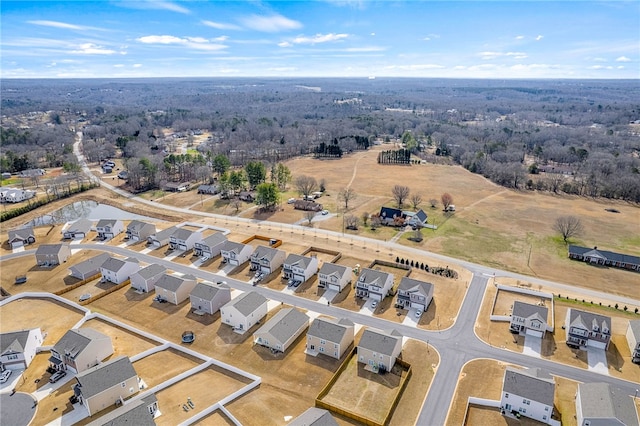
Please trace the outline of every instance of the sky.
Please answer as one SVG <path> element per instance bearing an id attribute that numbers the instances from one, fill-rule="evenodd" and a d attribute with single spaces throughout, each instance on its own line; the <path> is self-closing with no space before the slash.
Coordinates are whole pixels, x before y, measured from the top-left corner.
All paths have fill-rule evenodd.
<path id="1" fill-rule="evenodd" d="M 494 78 L 498 79 L 547 78 L 640 79 L 640 1 L 609 0 L 597 1 L 435 1 L 403 0 L 231 1 L 184 0 L 26 1 L 2 0 L 0 7 L 0 78 L 116 78 L 147 77 L 349 77 Z"/>

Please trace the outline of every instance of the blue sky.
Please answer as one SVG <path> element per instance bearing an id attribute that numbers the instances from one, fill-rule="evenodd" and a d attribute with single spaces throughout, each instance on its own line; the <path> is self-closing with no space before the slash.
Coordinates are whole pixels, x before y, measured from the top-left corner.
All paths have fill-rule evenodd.
<path id="1" fill-rule="evenodd" d="M 23 1 L 1 0 L 1 78 L 217 77 L 371 77 L 532 78 L 640 78 L 640 1 L 634 1 L 459 1 L 362 1 L 339 0 L 313 1 L 174 1 L 152 0 L 72 1 Z"/>

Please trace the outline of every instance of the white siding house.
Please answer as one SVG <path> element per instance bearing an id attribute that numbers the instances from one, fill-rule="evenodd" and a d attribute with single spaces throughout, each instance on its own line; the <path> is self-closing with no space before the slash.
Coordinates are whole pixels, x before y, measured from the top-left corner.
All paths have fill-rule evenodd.
<path id="1" fill-rule="evenodd" d="M 197 284 L 197 280 L 195 276 L 191 275 L 178 276 L 174 275 L 164 274 L 155 282 L 155 294 L 170 303 L 177 305 L 188 299 L 190 294 Z"/>
<path id="2" fill-rule="evenodd" d="M 151 264 L 133 273 L 130 278 L 132 288 L 138 291 L 145 293 L 153 291 L 155 287 L 155 284 L 166 271 L 164 266 L 157 264 Z"/>
<path id="3" fill-rule="evenodd" d="M 590 347 L 602 349 L 607 349 L 611 338 L 611 318 L 602 315 L 570 308 L 567 311 L 565 324 L 567 345 L 574 346 L 581 348 Z"/>
<path id="4" fill-rule="evenodd" d="M 244 293 L 229 302 L 220 309 L 221 313 L 222 322 L 232 327 L 234 331 L 240 334 L 244 333 L 266 316 L 268 310 L 267 299 L 263 296 L 253 291 Z"/>
<path id="5" fill-rule="evenodd" d="M 394 275 L 389 273 L 384 272 L 367 268 L 363 268 L 361 271 L 356 284 L 356 296 L 367 299 L 370 298 L 374 300 L 381 301 L 387 296 L 393 285 L 394 279 Z"/>
<path id="6" fill-rule="evenodd" d="M 178 250 L 185 251 L 190 250 L 194 248 L 195 243 L 202 240 L 202 232 L 199 230 L 193 230 L 182 228 L 177 228 L 174 232 L 170 237 L 169 241 L 169 245 L 170 249 L 174 250 Z"/>
<path id="7" fill-rule="evenodd" d="M 529 335 L 543 338 L 548 328 L 547 323 L 548 309 L 544 306 L 539 306 L 518 301 L 514 301 L 513 305 L 510 323 L 510 331 L 513 333 L 518 333 L 521 335 Z"/>
<path id="8" fill-rule="evenodd" d="M 257 246 L 250 258 L 251 265 L 250 268 L 253 271 L 261 271 L 267 275 L 273 272 L 278 268 L 283 265 L 286 256 L 286 252 L 275 248 L 264 246 Z"/>
<path id="9" fill-rule="evenodd" d="M 352 269 L 345 266 L 335 264 L 327 262 L 324 262 L 318 273 L 318 287 L 326 289 L 330 291 L 336 291 L 340 292 L 350 284 L 352 280 Z"/>
<path id="10" fill-rule="evenodd" d="M 140 267 L 137 259 L 131 257 L 126 259 L 122 259 L 114 257 L 111 257 L 103 263 L 100 268 L 100 271 L 102 275 L 102 280 L 106 282 L 111 282 L 119 285 L 129 279 L 131 275 L 138 271 Z"/>
<path id="11" fill-rule="evenodd" d="M 76 221 L 72 223 L 63 231 L 62 231 L 64 239 L 78 239 L 80 240 L 86 237 L 91 230 L 93 223 L 91 220 L 83 218 Z"/>
<path id="12" fill-rule="evenodd" d="M 267 347 L 275 351 L 285 352 L 289 347 L 309 326 L 309 317 L 303 312 L 295 308 L 286 308 L 279 311 L 261 327 L 254 333 L 254 343 Z"/>
<path id="13" fill-rule="evenodd" d="M 632 362 L 640 364 L 640 320 L 630 320 L 626 333 L 626 337 L 629 347 L 631 355 Z"/>
<path id="14" fill-rule="evenodd" d="M 96 225 L 96 230 L 98 235 L 98 239 L 102 240 L 106 240 L 111 239 L 120 234 L 124 232 L 124 225 L 121 220 L 113 219 L 100 219 Z"/>
<path id="15" fill-rule="evenodd" d="M 173 234 L 178 228 L 175 226 L 159 231 L 152 235 L 147 238 L 147 243 L 156 248 L 160 248 L 164 246 L 169 244 L 170 239 Z"/>
<path id="16" fill-rule="evenodd" d="M 198 311 L 210 314 L 213 314 L 219 311 L 221 307 L 231 301 L 231 291 L 228 285 L 222 284 L 214 284 L 201 282 L 196 285 L 189 295 L 192 308 Z"/>
<path id="17" fill-rule="evenodd" d="M 52 348 L 49 360 L 51 367 L 57 370 L 65 370 L 69 369 L 74 372 L 79 373 L 93 367 L 114 353 L 114 349 L 110 337 L 92 328 L 80 328 L 70 330 L 65 333 Z"/>
<path id="18" fill-rule="evenodd" d="M 18 369 L 26 369 L 30 364 L 36 354 L 36 349 L 42 345 L 44 338 L 40 328 L 10 332 L 0 334 L 0 371 L 7 369 L 15 370 Z"/>
<path id="19" fill-rule="evenodd" d="M 107 253 L 102 253 L 98 255 L 69 267 L 70 275 L 80 280 L 84 280 L 95 276 L 100 274 L 100 268 L 111 256 Z"/>
<path id="20" fill-rule="evenodd" d="M 283 278 L 301 282 L 304 283 L 318 272 L 318 259 L 314 256 L 303 256 L 295 254 L 289 254 L 283 264 Z"/>
<path id="21" fill-rule="evenodd" d="M 552 417 L 554 404 L 555 384 L 554 380 L 551 375 L 538 369 L 518 369 L 508 366 L 505 371 L 500 405 L 503 414 L 518 415 L 527 417 L 548 424 L 553 424 Z"/>
<path id="22" fill-rule="evenodd" d="M 227 241 L 221 249 L 221 254 L 223 261 L 231 265 L 238 266 L 248 261 L 250 258 L 253 249 L 251 245 L 239 243 L 237 242 Z"/>

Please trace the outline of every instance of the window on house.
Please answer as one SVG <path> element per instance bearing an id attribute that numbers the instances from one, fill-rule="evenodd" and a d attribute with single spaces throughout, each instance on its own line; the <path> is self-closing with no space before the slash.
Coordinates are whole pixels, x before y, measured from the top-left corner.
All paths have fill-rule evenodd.
<path id="1" fill-rule="evenodd" d="M 320 343 L 324 345 L 325 343 L 326 345 L 326 341 L 322 339 L 321 338 Z"/>
<path id="2" fill-rule="evenodd" d="M 6 359 L 10 360 L 14 360 L 18 359 L 18 355 L 10 355 L 6 357 L 8 358 Z"/>
<path id="3" fill-rule="evenodd" d="M 509 394 L 507 393 L 505 393 L 505 398 L 509 398 Z"/>
<path id="4" fill-rule="evenodd" d="M 324 352 L 324 347 L 320 347 L 319 350 L 320 352 Z"/>
<path id="5" fill-rule="evenodd" d="M 545 407 L 545 411 L 549 412 L 547 411 L 549 411 L 549 407 L 547 407 L 549 406 Z"/>
<path id="6" fill-rule="evenodd" d="M 123 388 L 126 386 L 126 382 L 122 382 L 121 385 L 122 389 Z"/>

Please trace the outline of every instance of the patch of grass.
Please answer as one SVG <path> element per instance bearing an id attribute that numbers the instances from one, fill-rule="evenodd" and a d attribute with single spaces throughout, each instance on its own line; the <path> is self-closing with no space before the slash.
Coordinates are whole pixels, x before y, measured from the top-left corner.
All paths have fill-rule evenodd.
<path id="1" fill-rule="evenodd" d="M 156 190 L 151 190 L 138 194 L 139 197 L 149 200 L 157 199 L 163 197 L 161 196 L 167 195 L 165 191 L 158 189 L 154 189 Z"/>
<path id="2" fill-rule="evenodd" d="M 613 304 L 613 306 L 603 305 L 589 301 L 580 299 L 573 298 L 560 294 L 560 297 L 554 294 L 554 301 L 562 302 L 566 304 L 574 305 L 578 307 L 594 308 L 608 312 L 614 312 L 618 314 L 622 314 L 631 317 L 639 317 L 640 314 L 634 313 L 635 307 L 627 307 L 629 308 L 626 312 L 624 309 L 624 305 L 619 305 L 617 310 Z"/>

